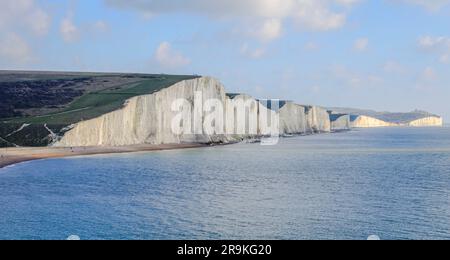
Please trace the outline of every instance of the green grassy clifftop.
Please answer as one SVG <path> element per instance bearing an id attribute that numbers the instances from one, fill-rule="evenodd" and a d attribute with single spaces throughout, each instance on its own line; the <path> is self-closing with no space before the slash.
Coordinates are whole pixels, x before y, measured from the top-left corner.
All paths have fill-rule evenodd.
<path id="1" fill-rule="evenodd" d="M 77 73 L 0 71 L 0 147 L 13 146 L 45 146 L 49 144 L 56 138 L 67 130 L 70 125 L 82 121 L 91 119 L 121 108 L 126 100 L 135 96 L 150 94 L 184 80 L 196 78 L 198 76 L 135 74 Z"/>

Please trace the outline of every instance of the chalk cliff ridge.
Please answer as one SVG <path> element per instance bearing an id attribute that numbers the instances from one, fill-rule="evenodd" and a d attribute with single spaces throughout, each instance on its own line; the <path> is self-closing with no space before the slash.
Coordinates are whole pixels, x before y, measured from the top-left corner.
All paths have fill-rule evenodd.
<path id="1" fill-rule="evenodd" d="M 389 122 L 378 119 L 373 117 L 368 116 L 364 116 L 354 116 L 354 121 L 352 119 L 350 124 L 351 128 L 366 128 L 389 127 L 439 127 L 443 126 L 443 121 L 442 117 L 436 116 L 429 116 L 422 118 L 406 122 L 399 123 L 393 122 Z"/>
<path id="2" fill-rule="evenodd" d="M 154 93 L 134 97 L 127 100 L 122 108 L 95 118 L 74 124 L 54 145 L 63 147 L 72 146 L 119 146 L 143 144 L 171 144 L 194 143 L 215 144 L 232 143 L 250 139 L 257 139 L 275 135 L 280 136 L 322 133 L 360 128 L 408 126 L 443 126 L 443 120 L 439 116 L 418 113 L 410 121 L 395 122 L 384 120 L 371 115 L 343 113 L 316 106 L 300 105 L 290 101 L 281 101 L 278 107 L 273 107 L 271 101 L 260 100 L 244 94 L 227 94 L 223 85 L 216 79 L 209 77 L 201 77 L 193 79 L 184 80 Z M 209 119 L 214 113 L 224 119 L 219 121 Z M 217 109 L 211 101 L 217 102 L 223 105 L 221 109 Z M 176 128 L 184 128 L 179 132 L 174 131 L 174 122 Z"/>
<path id="3" fill-rule="evenodd" d="M 434 126 L 440 127 L 443 126 L 443 118 L 438 116 L 430 116 L 428 117 L 427 117 L 415 120 L 408 123 L 408 126 L 415 127 Z"/>
<path id="4" fill-rule="evenodd" d="M 210 144 L 231 143 L 247 140 L 263 140 L 267 137 L 299 135 L 334 132 L 358 128 L 383 127 L 404 127 L 443 126 L 443 119 L 439 116 L 423 111 L 417 110 L 407 113 L 393 113 L 347 108 L 325 108 L 318 106 L 296 104 L 292 101 L 276 100 L 262 100 L 243 94 L 231 94 L 226 92 L 224 87 L 217 79 L 192 75 L 83 73 L 31 72 L 0 72 L 0 89 L 4 103 L 0 111 L 0 147 L 87 146 L 121 146 L 145 144 Z M 23 102 L 24 92 L 27 97 L 27 102 Z"/>
<path id="5" fill-rule="evenodd" d="M 282 102 L 282 107 L 278 109 L 272 109 L 267 103 L 242 94 L 231 96 L 227 95 L 224 87 L 218 80 L 208 77 L 195 78 L 197 79 L 185 80 L 152 94 L 139 96 L 127 100 L 122 108 L 93 119 L 80 122 L 72 126 L 54 146 L 118 146 L 142 144 L 210 143 L 229 143 L 272 135 L 277 132 L 281 135 L 296 134 L 322 133 L 331 131 L 331 125 L 330 118 L 326 109 L 314 106 L 303 106 L 288 102 Z M 208 121 L 208 110 L 203 107 L 212 99 L 224 105 L 223 111 L 214 111 L 223 114 L 224 122 L 213 126 L 214 132 L 209 134 L 211 125 Z M 177 104 L 177 100 L 186 100 L 186 105 L 193 109 L 182 110 L 181 117 L 182 124 L 188 127 L 191 131 L 174 134 L 173 125 L 181 113 L 172 107 Z M 279 116 L 279 122 L 268 122 L 272 116 Z M 201 105 L 196 107 L 195 102 Z"/>
<path id="6" fill-rule="evenodd" d="M 350 122 L 349 126 L 352 128 L 365 128 L 388 127 L 439 127 L 443 126 L 443 117 L 423 111 L 417 110 L 407 113 L 401 113 L 379 112 L 368 110 L 345 108 L 329 108 L 331 118 L 333 122 L 337 115 L 350 115 Z"/>
<path id="7" fill-rule="evenodd" d="M 350 124 L 352 128 L 366 128 L 385 127 L 390 127 L 399 126 L 399 124 L 387 122 L 373 117 L 361 115 L 359 116 L 354 116 L 354 120 L 351 120 L 351 124 Z"/>

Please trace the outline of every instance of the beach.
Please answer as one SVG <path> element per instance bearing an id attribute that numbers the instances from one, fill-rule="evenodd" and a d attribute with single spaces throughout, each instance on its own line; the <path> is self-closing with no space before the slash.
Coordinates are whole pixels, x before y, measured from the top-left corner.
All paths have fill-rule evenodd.
<path id="1" fill-rule="evenodd" d="M 104 146 L 88 147 L 31 147 L 9 148 L 0 148 L 0 168 L 19 163 L 29 161 L 43 159 L 58 158 L 88 155 L 108 154 L 121 153 L 128 153 L 150 151 L 170 150 L 181 149 L 205 147 L 207 145 L 201 144 L 164 144 L 160 145 L 144 144 L 142 145 L 121 146 L 115 147 Z"/>

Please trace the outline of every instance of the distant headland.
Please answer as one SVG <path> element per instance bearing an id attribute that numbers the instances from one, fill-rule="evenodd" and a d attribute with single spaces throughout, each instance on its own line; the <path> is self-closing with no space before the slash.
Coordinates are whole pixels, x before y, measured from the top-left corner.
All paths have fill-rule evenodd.
<path id="1" fill-rule="evenodd" d="M 351 127 L 358 128 L 383 127 L 395 127 L 399 126 L 408 127 L 424 127 L 437 126 L 439 127 L 444 125 L 442 117 L 425 111 L 417 110 L 411 112 L 405 113 L 379 112 L 371 110 L 366 110 L 350 108 L 328 108 L 334 114 L 339 114 L 350 115 Z"/>

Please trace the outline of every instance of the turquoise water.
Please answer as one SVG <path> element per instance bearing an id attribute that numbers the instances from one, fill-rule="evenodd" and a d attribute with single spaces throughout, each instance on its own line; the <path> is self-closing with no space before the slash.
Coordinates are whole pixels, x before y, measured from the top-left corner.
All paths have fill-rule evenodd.
<path id="1" fill-rule="evenodd" d="M 261 146 L 257 144 L 244 144 L 198 149 L 44 160 L 25 163 L 0 170 L 0 239 L 64 239 L 71 235 L 77 235 L 84 239 L 365 239 L 370 235 L 377 235 L 384 239 L 450 239 L 450 128 L 437 128 L 419 129 L 398 128 L 359 130 L 350 132 L 283 139 L 278 146 Z"/>

